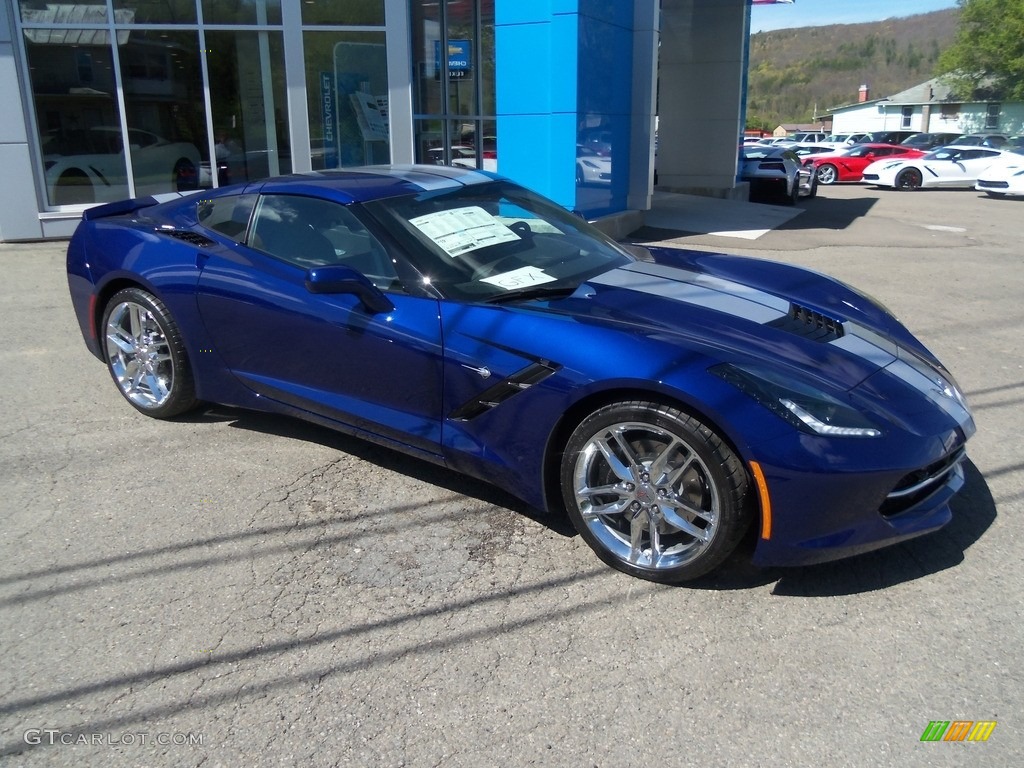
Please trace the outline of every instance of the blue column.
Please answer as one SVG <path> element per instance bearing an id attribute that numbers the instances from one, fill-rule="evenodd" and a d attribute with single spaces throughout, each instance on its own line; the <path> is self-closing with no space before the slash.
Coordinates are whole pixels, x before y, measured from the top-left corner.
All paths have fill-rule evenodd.
<path id="1" fill-rule="evenodd" d="M 496 0 L 496 74 L 499 171 L 511 178 L 591 217 L 626 209 L 629 173 L 633 30 L 633 4 L 608 0 Z M 576 144 L 584 135 L 609 137 L 612 154 L 612 178 L 607 182 L 576 187 Z"/>

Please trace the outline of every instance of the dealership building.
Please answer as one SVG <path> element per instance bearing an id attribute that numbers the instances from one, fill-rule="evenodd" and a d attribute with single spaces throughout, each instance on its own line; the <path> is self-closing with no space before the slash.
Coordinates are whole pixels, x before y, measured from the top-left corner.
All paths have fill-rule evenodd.
<path id="1" fill-rule="evenodd" d="M 5 174 L 0 220 L 0 241 L 68 237 L 87 206 L 128 197 L 257 181 L 268 176 L 381 163 L 446 163 L 495 170 L 592 219 L 626 227 L 650 206 L 656 167 L 659 188 L 721 196 L 736 195 L 736 145 L 743 126 L 750 0 L 88 0 L 59 2 L 4 0 L 0 15 L 0 92 L 5 113 L 0 122 L 0 148 Z"/>

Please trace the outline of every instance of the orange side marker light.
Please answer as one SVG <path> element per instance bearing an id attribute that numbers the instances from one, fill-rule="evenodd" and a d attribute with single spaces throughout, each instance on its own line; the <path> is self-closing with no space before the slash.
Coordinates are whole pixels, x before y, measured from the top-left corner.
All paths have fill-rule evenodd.
<path id="1" fill-rule="evenodd" d="M 750 461 L 750 467 L 752 472 L 757 486 L 762 515 L 761 534 L 761 539 L 768 540 L 771 536 L 772 521 L 771 504 L 767 484 L 762 470 L 758 462 Z"/>

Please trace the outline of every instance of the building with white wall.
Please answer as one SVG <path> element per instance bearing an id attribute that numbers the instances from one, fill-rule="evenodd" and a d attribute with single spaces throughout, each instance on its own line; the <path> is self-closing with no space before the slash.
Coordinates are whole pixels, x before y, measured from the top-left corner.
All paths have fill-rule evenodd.
<path id="1" fill-rule="evenodd" d="M 833 133 L 855 133 L 894 130 L 908 130 L 917 132 L 962 134 L 987 132 L 1011 135 L 1024 133 L 1024 103 L 1003 101 L 996 93 L 979 93 L 969 100 L 956 97 L 941 77 L 932 79 L 896 94 L 872 100 L 862 91 L 862 101 L 830 110 L 833 116 Z"/>

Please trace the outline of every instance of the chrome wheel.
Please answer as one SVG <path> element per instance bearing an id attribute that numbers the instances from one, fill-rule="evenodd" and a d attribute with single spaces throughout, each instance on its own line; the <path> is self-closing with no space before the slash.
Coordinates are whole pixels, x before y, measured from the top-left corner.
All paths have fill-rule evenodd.
<path id="1" fill-rule="evenodd" d="M 563 490 L 569 514 L 581 535 L 607 563 L 632 574 L 656 581 L 672 582 L 697 577 L 719 564 L 734 548 L 749 519 L 744 504 L 746 482 L 738 461 L 722 441 L 699 422 L 675 410 L 649 403 L 615 405 L 597 412 L 580 425 L 570 440 L 563 462 Z"/>
<path id="2" fill-rule="evenodd" d="M 837 170 L 835 166 L 828 164 L 822 164 L 817 171 L 817 179 L 820 184 L 829 185 L 836 183 L 837 179 Z"/>
<path id="3" fill-rule="evenodd" d="M 194 385 L 178 330 L 163 304 L 151 295 L 138 289 L 130 288 L 117 293 L 107 306 L 103 322 L 106 358 L 110 372 L 122 395 L 139 410 L 149 415 L 162 418 L 178 414 L 194 406 Z"/>

